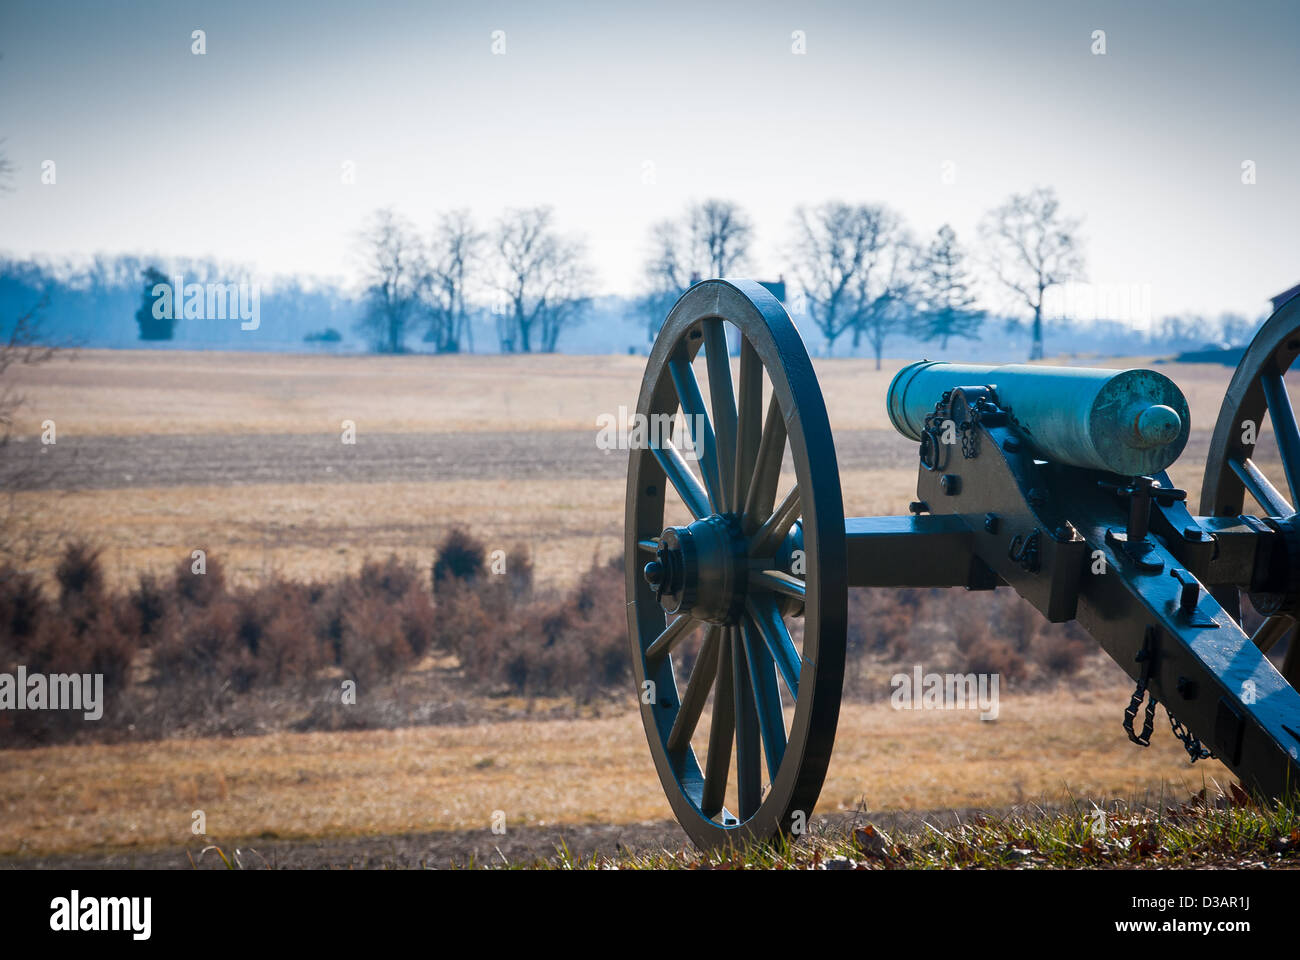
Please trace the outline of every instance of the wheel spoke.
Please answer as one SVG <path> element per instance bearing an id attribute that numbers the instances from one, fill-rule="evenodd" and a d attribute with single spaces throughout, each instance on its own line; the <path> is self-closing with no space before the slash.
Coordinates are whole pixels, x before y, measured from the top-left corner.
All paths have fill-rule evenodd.
<path id="1" fill-rule="evenodd" d="M 1281 372 L 1272 369 L 1261 376 L 1260 382 L 1264 392 L 1273 428 L 1274 435 L 1281 457 L 1292 501 L 1300 500 L 1300 432 Z"/>
<path id="2" fill-rule="evenodd" d="M 1294 619 L 1288 615 L 1278 614 L 1266 618 L 1256 629 L 1251 638 L 1252 643 L 1263 653 L 1267 653 L 1295 624 Z"/>
<path id="3" fill-rule="evenodd" d="M 749 575 L 749 582 L 751 586 L 755 586 L 801 600 L 805 600 L 806 592 L 804 581 L 782 571 L 776 570 L 753 571 Z"/>
<path id="4" fill-rule="evenodd" d="M 761 557 L 770 555 L 782 541 L 799 515 L 801 509 L 799 489 L 797 483 L 787 494 L 781 503 L 754 536 L 750 555 Z"/>
<path id="5" fill-rule="evenodd" d="M 744 506 L 757 458 L 762 429 L 763 407 L 762 403 L 763 375 L 761 362 L 756 351 L 747 339 L 742 336 L 741 343 L 739 378 L 737 441 L 737 455 L 735 471 L 735 488 L 733 503 L 739 507 Z"/>
<path id="6" fill-rule="evenodd" d="M 754 620 L 792 698 L 797 700 L 800 671 L 800 658 L 773 598 L 769 596 L 751 594 L 746 600 L 748 614 Z"/>
<path id="7" fill-rule="evenodd" d="M 682 639 L 689 634 L 690 628 L 699 621 L 694 620 L 686 614 L 679 614 L 646 649 L 645 656 L 647 660 L 654 660 L 666 654 Z"/>
<path id="8" fill-rule="evenodd" d="M 760 807 L 762 786 L 761 779 L 760 729 L 749 665 L 739 628 L 728 628 L 733 649 L 732 660 L 737 715 L 736 728 L 736 759 L 739 818 L 742 822 L 751 818 Z"/>
<path id="9" fill-rule="evenodd" d="M 1227 463 L 1241 481 L 1246 490 L 1266 512 L 1268 516 L 1283 518 L 1292 516 L 1295 512 L 1284 496 L 1280 493 L 1260 470 L 1251 458 L 1240 460 L 1231 457 Z"/>
<path id="10" fill-rule="evenodd" d="M 769 402 L 753 474 L 748 491 L 744 511 L 745 533 L 752 533 L 771 515 L 784 454 L 786 437 L 786 426 L 775 392 Z"/>
<path id="11" fill-rule="evenodd" d="M 703 478 L 713 512 L 722 512 L 722 500 L 718 479 L 717 447 L 713 431 L 693 370 L 684 350 L 680 348 L 669 361 L 670 372 L 685 416 L 693 447 L 701 462 Z"/>
<path id="12" fill-rule="evenodd" d="M 710 515 L 709 496 L 696 478 L 686 461 L 672 444 L 665 439 L 651 449 L 669 481 L 682 499 L 685 505 L 696 520 Z"/>
<path id="13" fill-rule="evenodd" d="M 667 749 L 671 752 L 681 750 L 688 746 L 693 735 L 717 673 L 721 628 L 711 624 L 706 631 L 699 654 L 694 664 L 673 725 L 667 740 Z"/>
<path id="14" fill-rule="evenodd" d="M 738 418 L 734 394 L 724 321 L 714 318 L 703 321 L 703 326 L 711 404 L 717 451 L 718 475 L 723 511 L 732 511 L 735 507 L 734 493 L 737 449 L 736 443 Z"/>
<path id="15" fill-rule="evenodd" d="M 734 700 L 734 685 L 732 679 L 732 645 L 724 633 L 720 638 L 719 660 L 716 677 L 710 734 L 705 770 L 705 780 L 700 809 L 706 818 L 713 818 L 723 809 L 735 723 Z"/>
<path id="16" fill-rule="evenodd" d="M 762 741 L 770 782 L 775 782 L 787 743 L 780 695 L 773 662 L 752 619 L 746 617 L 741 626 L 746 656 L 750 669 L 750 677 L 755 696 Z"/>

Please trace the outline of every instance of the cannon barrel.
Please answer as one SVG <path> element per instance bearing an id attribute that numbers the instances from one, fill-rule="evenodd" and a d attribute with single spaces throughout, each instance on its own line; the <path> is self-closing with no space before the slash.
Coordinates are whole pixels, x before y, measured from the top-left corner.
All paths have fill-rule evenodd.
<path id="1" fill-rule="evenodd" d="M 1163 470 L 1176 460 L 1189 439 L 1190 419 L 1186 398 L 1170 379 L 1154 371 L 1142 369 L 1121 370 L 1016 364 L 984 365 L 921 361 L 905 366 L 891 381 L 887 396 L 888 415 L 896 429 L 906 437 L 919 441 L 928 416 L 946 392 L 959 387 L 991 387 L 1020 437 L 1040 459 L 1127 476 L 1145 475 Z"/>

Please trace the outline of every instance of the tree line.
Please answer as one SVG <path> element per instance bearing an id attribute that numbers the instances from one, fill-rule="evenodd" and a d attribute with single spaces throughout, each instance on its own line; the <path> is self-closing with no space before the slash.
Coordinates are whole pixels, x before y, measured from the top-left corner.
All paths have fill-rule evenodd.
<path id="1" fill-rule="evenodd" d="M 952 339 L 976 339 L 993 313 L 978 302 L 979 275 L 1029 315 L 1030 359 L 1042 358 L 1049 293 L 1085 278 L 1079 220 L 1065 215 L 1052 188 L 1011 195 L 978 223 L 979 256 L 972 256 L 947 223 L 927 239 L 917 240 L 899 213 L 882 204 L 831 201 L 796 208 L 779 252 L 791 271 L 793 292 L 786 304 L 819 331 L 830 354 L 845 337 L 856 352 L 865 342 L 879 365 L 888 339 L 896 336 L 948 346 Z M 267 298 L 275 332 L 315 344 L 340 343 L 349 323 L 377 352 L 404 353 L 413 334 L 438 353 L 473 351 L 475 323 L 489 316 L 501 352 L 555 352 L 563 333 L 579 324 L 592 302 L 593 276 L 583 238 L 559 232 L 552 207 L 510 208 L 484 229 L 466 209 L 442 212 L 426 234 L 389 207 L 371 214 L 358 238 L 364 277 L 361 300 L 332 284 L 292 279 L 275 283 Z M 147 261 L 134 255 L 96 256 L 86 265 L 0 258 L 0 336 L 52 314 L 63 340 L 90 342 L 117 318 L 131 286 L 138 306 L 133 317 L 142 340 L 173 340 L 178 315 L 155 316 L 155 288 L 177 273 L 199 277 L 244 275 L 248 271 L 196 260 Z M 752 267 L 753 221 L 736 202 L 709 198 L 649 227 L 644 290 L 631 302 L 652 341 L 676 299 L 695 281 L 744 273 Z M 1142 336 L 1152 346 L 1188 348 L 1212 339 L 1238 345 L 1248 339 L 1259 323 L 1229 312 L 1215 322 L 1198 315 L 1164 316 Z M 1128 336 L 1129 327 L 1105 320 L 1092 325 L 1100 341 Z M 0 195 L 9 190 L 13 171 L 0 142 Z M 301 332 L 307 317 L 324 327 Z M 219 338 L 223 331 L 204 329 L 199 334 Z M 1069 324 L 1073 335 L 1085 332 L 1079 324 Z"/>
<path id="2" fill-rule="evenodd" d="M 440 353 L 472 350 L 474 302 L 489 299 L 501 352 L 553 352 L 562 333 L 580 320 L 590 300 L 591 273 L 584 240 L 559 233 L 549 206 L 508 210 L 487 230 L 480 229 L 468 210 L 444 211 L 426 236 L 390 208 L 374 213 L 359 238 L 365 270 L 365 310 L 360 326 L 375 350 L 400 353 L 413 331 Z M 798 297 L 796 309 L 816 325 L 831 350 L 846 335 L 854 350 L 868 344 L 879 364 L 887 341 L 898 333 L 947 345 L 952 338 L 976 338 L 989 312 L 979 305 L 969 257 L 952 226 L 944 225 L 926 243 L 917 242 L 901 216 L 886 205 L 831 201 L 796 209 L 782 255 L 791 266 Z M 1044 298 L 1052 288 L 1083 277 L 1078 221 L 1065 217 L 1052 189 L 1014 195 L 986 215 L 978 228 L 987 271 L 1031 313 L 1032 359 L 1043 356 Z M 650 226 L 645 291 L 636 302 L 652 339 L 674 302 L 694 281 L 732 275 L 748 267 L 755 229 L 749 215 L 734 201 L 708 199 L 689 205 L 682 215 Z"/>
<path id="3" fill-rule="evenodd" d="M 378 352 L 404 352 L 409 335 L 416 333 L 438 353 L 473 351 L 473 319 L 483 309 L 473 304 L 485 295 L 489 298 L 501 352 L 555 352 L 561 333 L 579 320 L 590 301 L 591 274 L 584 241 L 558 232 L 551 207 L 540 206 L 507 210 L 489 230 L 480 229 L 468 210 L 451 210 L 438 216 L 430 233 L 423 237 L 407 219 L 387 208 L 374 212 L 359 238 L 365 277 L 364 311 L 358 326 Z"/>
<path id="4" fill-rule="evenodd" d="M 946 346 L 952 338 L 976 339 L 989 313 L 978 304 L 971 260 L 952 226 L 944 224 L 929 241 L 918 242 L 900 215 L 885 205 L 834 200 L 796 208 L 782 253 L 795 278 L 797 312 L 806 316 L 824 337 L 829 352 L 846 335 L 855 351 L 865 342 L 879 365 L 887 340 L 897 334 Z M 987 213 L 978 227 L 985 267 L 993 279 L 1029 311 L 1032 336 L 1031 359 L 1042 358 L 1045 295 L 1055 287 L 1083 278 L 1083 261 L 1077 221 L 1064 216 L 1053 190 L 1044 188 L 1013 196 Z M 690 206 L 681 217 L 653 224 L 649 234 L 650 253 L 644 266 L 648 289 L 639 302 L 652 337 L 676 298 L 692 282 L 705 277 L 733 275 L 747 266 L 754 234 L 752 221 L 736 203 L 712 198 Z"/>

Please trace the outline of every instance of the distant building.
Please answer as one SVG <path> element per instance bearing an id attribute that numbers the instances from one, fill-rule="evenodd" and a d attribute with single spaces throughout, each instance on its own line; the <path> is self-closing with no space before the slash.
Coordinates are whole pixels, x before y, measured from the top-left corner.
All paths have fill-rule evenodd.
<path id="1" fill-rule="evenodd" d="M 772 282 L 766 281 L 759 281 L 760 285 L 765 288 L 775 296 L 777 300 L 784 304 L 786 301 L 786 284 L 783 274 L 780 274 L 777 281 Z"/>
<path id="2" fill-rule="evenodd" d="M 1271 298 L 1270 297 L 1274 313 L 1283 305 L 1293 298 L 1300 294 L 1300 284 L 1298 284 Z"/>

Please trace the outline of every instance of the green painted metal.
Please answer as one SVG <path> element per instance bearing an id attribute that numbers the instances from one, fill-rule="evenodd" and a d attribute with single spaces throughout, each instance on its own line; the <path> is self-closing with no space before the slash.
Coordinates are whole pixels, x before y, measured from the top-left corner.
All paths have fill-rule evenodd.
<path id="1" fill-rule="evenodd" d="M 1127 476 L 1147 475 L 1163 470 L 1175 461 L 1187 443 L 1191 420 L 1186 399 L 1172 380 L 1154 371 L 1142 369 L 1117 370 L 1075 367 L 1052 367 L 1022 364 L 980 365 L 922 361 L 905 366 L 892 380 L 887 395 L 888 414 L 896 429 L 911 440 L 920 440 L 926 419 L 946 392 L 962 386 L 992 386 L 999 405 L 1010 417 L 1017 434 L 1040 459 Z"/>

